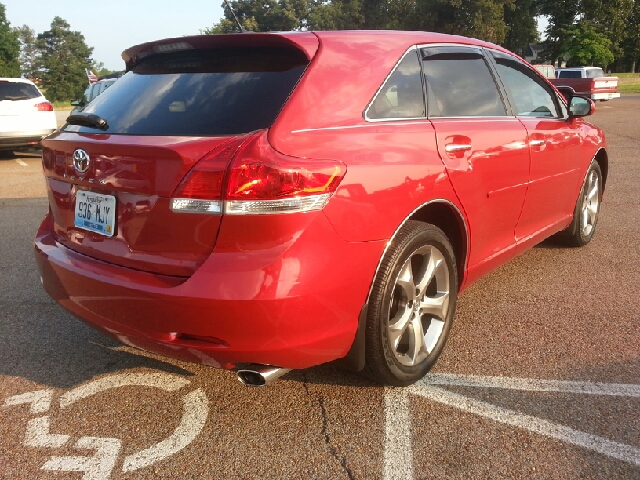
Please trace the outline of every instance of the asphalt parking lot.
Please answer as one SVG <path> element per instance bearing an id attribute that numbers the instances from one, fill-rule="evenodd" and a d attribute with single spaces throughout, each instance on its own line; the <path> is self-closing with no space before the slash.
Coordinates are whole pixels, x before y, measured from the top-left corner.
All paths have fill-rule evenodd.
<path id="1" fill-rule="evenodd" d="M 473 285 L 461 296 L 451 337 L 437 366 L 423 382 L 406 389 L 385 389 L 332 364 L 291 372 L 269 387 L 257 389 L 241 386 L 233 373 L 155 356 L 103 337 L 58 307 L 42 290 L 32 254 L 32 239 L 47 205 L 37 152 L 0 158 L 0 479 L 14 479 L 283 478 L 346 479 L 595 478 L 640 479 L 640 137 L 640 95 L 630 95 L 599 105 L 591 120 L 605 130 L 609 143 L 610 173 L 596 236 L 584 249 L 568 249 L 548 242 L 536 247 Z"/>

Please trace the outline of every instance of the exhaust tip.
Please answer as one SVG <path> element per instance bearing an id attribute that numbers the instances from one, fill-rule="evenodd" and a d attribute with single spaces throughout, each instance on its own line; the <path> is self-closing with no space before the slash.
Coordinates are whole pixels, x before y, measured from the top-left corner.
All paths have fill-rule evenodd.
<path id="1" fill-rule="evenodd" d="M 246 386 L 259 387 L 267 385 L 273 382 L 290 371 L 290 369 L 266 365 L 251 365 L 242 369 L 238 370 L 237 375 L 238 380 Z"/>
<path id="2" fill-rule="evenodd" d="M 259 372 L 251 370 L 241 370 L 237 372 L 237 376 L 240 382 L 247 386 L 253 386 L 258 387 L 263 386 L 267 383 L 265 379 Z"/>

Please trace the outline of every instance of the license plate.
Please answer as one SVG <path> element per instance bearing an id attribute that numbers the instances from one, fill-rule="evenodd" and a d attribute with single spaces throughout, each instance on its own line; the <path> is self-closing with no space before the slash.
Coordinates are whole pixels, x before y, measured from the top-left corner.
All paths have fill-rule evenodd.
<path id="1" fill-rule="evenodd" d="M 76 195 L 75 216 L 74 223 L 76 227 L 95 232 L 102 235 L 109 236 L 113 236 L 115 231 L 116 207 L 116 200 L 114 196 L 98 194 L 93 192 L 79 190 Z"/>

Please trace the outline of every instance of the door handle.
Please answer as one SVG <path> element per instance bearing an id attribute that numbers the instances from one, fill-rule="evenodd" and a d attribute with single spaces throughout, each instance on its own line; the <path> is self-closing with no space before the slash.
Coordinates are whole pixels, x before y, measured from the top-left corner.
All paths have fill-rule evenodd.
<path id="1" fill-rule="evenodd" d="M 546 141 L 544 140 L 531 140 L 530 142 L 530 146 L 540 146 L 546 144 Z"/>
<path id="2" fill-rule="evenodd" d="M 450 144 L 445 146 L 445 150 L 447 153 L 451 153 L 465 151 L 473 149 L 471 144 Z"/>

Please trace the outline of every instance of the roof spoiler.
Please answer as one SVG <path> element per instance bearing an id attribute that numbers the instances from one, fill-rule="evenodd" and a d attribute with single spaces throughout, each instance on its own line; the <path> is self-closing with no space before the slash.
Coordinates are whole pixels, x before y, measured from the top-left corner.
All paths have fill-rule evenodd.
<path id="1" fill-rule="evenodd" d="M 265 47 L 292 46 L 301 50 L 310 61 L 316 54 L 319 43 L 318 37 L 313 32 L 285 32 L 281 33 L 261 33 L 239 34 L 205 35 L 171 38 L 146 43 L 131 47 L 122 52 L 122 57 L 125 62 L 127 73 L 142 59 L 150 55 L 184 50 L 232 47 Z"/>

